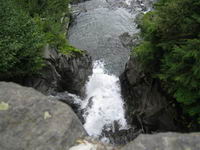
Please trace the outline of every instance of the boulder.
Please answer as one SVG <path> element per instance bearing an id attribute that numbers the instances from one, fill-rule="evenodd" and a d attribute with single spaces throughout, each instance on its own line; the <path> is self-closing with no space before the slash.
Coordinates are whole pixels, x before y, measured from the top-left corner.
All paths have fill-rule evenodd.
<path id="1" fill-rule="evenodd" d="M 84 111 L 85 110 L 81 109 L 81 106 L 83 101 L 84 100 L 80 99 L 80 97 L 74 94 L 69 93 L 67 91 L 60 93 L 55 93 L 57 94 L 53 97 L 56 98 L 58 100 L 63 102 L 64 103 L 68 104 L 73 110 L 80 120 L 83 125 L 85 122 L 84 116 L 83 115 Z"/>
<path id="2" fill-rule="evenodd" d="M 76 145 L 70 148 L 69 150 L 118 150 L 117 148 L 112 145 L 110 145 L 103 143 L 99 141 L 96 141 L 92 139 L 87 137 L 88 138 L 78 140 Z"/>
<path id="3" fill-rule="evenodd" d="M 76 94 L 80 96 L 84 96 L 85 90 L 85 84 L 88 79 L 89 75 L 93 74 L 92 73 L 92 60 L 90 56 L 85 52 L 81 53 L 74 53 L 71 55 L 65 55 L 57 52 L 57 50 L 46 47 L 44 56 L 46 60 L 45 62 L 45 66 L 41 71 L 40 75 L 32 77 L 29 77 L 19 82 L 21 84 L 25 86 L 33 87 L 34 88 L 46 95 L 54 95 L 58 92 L 68 91 L 68 92 Z"/>
<path id="4" fill-rule="evenodd" d="M 200 148 L 200 133 L 181 134 L 177 133 L 158 133 L 160 134 L 148 135 L 141 135 L 136 139 L 125 146 L 120 150 L 199 150 Z"/>
<path id="5" fill-rule="evenodd" d="M 169 133 L 149 134 L 142 134 L 138 136 L 135 140 L 129 143 L 124 146 L 115 146 L 101 143 L 101 142 L 88 139 L 87 138 L 78 140 L 78 144 L 77 144 L 69 149 L 70 150 L 199 150 L 200 148 L 200 133 L 195 133 L 185 134 L 175 133 L 169 132 Z"/>
<path id="6" fill-rule="evenodd" d="M 103 132 L 101 133 L 103 133 L 101 138 L 107 138 L 109 139 L 109 143 L 113 144 L 114 145 L 124 145 L 130 142 L 131 141 L 132 141 L 136 138 L 137 138 L 138 135 L 142 133 L 142 130 L 138 130 L 133 127 L 126 129 L 116 129 L 116 127 L 114 133 L 112 130 L 106 131 L 108 130 L 103 130 Z"/>
<path id="7" fill-rule="evenodd" d="M 156 131 L 177 131 L 181 128 L 177 126 L 178 115 L 176 109 L 174 109 L 170 103 L 170 101 L 165 95 L 162 91 L 159 85 L 159 82 L 150 78 L 142 72 L 140 64 L 136 61 L 134 57 L 132 56 L 126 65 L 125 71 L 123 73 L 120 77 L 121 84 L 122 88 L 122 94 L 125 100 L 127 119 L 131 124 L 135 125 L 139 128 L 143 130 L 144 132 L 149 133 Z"/>
<path id="8" fill-rule="evenodd" d="M 50 98 L 31 88 L 23 87 L 14 83 L 0 82 L 0 149 L 3 150 L 67 150 L 73 145 L 74 145 L 77 138 L 83 138 L 86 134 L 86 133 L 81 123 L 77 117 L 69 106 L 53 98 Z"/>

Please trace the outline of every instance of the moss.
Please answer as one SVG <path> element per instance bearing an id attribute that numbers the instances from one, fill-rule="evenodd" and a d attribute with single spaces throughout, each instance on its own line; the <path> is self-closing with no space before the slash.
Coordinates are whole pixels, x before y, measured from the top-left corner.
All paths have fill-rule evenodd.
<path id="1" fill-rule="evenodd" d="M 8 110 L 9 108 L 9 104 L 4 102 L 1 102 L 0 105 L 0 111 L 3 110 Z"/>
<path id="2" fill-rule="evenodd" d="M 82 54 L 85 52 L 81 50 L 70 45 L 67 45 L 67 43 L 64 47 L 59 49 L 59 52 L 65 55 L 73 55 L 75 53 Z"/>

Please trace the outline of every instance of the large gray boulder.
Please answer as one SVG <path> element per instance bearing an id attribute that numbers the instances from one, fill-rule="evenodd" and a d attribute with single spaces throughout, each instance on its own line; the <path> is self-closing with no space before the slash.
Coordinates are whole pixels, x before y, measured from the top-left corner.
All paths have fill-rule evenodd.
<path id="1" fill-rule="evenodd" d="M 42 94 L 31 88 L 23 87 L 14 83 L 0 82 L 0 150 L 68 150 L 75 142 L 79 138 L 85 137 L 86 133 L 81 123 L 77 117 L 69 106 L 52 98 L 47 97 Z"/>
<path id="2" fill-rule="evenodd" d="M 152 79 L 145 75 L 142 70 L 140 64 L 136 61 L 134 57 L 131 57 L 126 66 L 124 73 L 120 77 L 121 84 L 122 88 L 122 94 L 124 98 L 127 112 L 126 112 L 129 123 L 135 125 L 141 129 L 145 132 L 150 133 L 153 131 L 179 131 L 180 129 L 178 121 L 181 118 L 178 118 L 177 110 L 172 105 L 173 101 L 169 100 L 160 87 L 159 82 Z"/>
<path id="3" fill-rule="evenodd" d="M 181 134 L 177 133 L 158 133 L 160 134 L 148 135 L 141 135 L 136 139 L 132 142 L 131 142 L 122 148 L 121 150 L 199 150 L 200 148 L 200 133 Z"/>
<path id="4" fill-rule="evenodd" d="M 146 134 L 141 135 L 131 142 L 122 147 L 121 146 L 115 147 L 108 145 L 102 144 L 101 142 L 95 141 L 86 140 L 86 139 L 77 141 L 80 143 L 70 148 L 69 150 L 199 150 L 200 148 L 200 133 L 181 134 L 179 133 L 160 133 L 158 134 L 154 134 L 150 135 Z"/>

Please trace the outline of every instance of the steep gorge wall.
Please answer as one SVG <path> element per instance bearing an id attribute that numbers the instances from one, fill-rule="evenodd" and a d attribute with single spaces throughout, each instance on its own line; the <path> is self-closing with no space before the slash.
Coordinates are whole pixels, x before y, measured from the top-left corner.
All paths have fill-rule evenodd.
<path id="1" fill-rule="evenodd" d="M 164 93 L 163 93 L 158 81 L 152 79 L 143 73 L 140 64 L 136 61 L 134 57 L 132 56 L 126 65 L 125 71 L 120 78 L 122 89 L 122 94 L 124 97 L 127 114 L 128 119 L 131 124 L 136 125 L 145 132 L 150 133 L 156 131 L 180 131 L 181 129 L 178 123 L 179 117 L 176 109 L 172 107 L 169 100 Z"/>
<path id="2" fill-rule="evenodd" d="M 41 75 L 36 76 L 32 77 L 29 77 L 22 82 L 23 85 L 32 87 L 43 93 L 47 95 L 51 95 L 50 94 L 54 95 L 58 92 L 62 92 L 67 91 L 76 94 L 80 96 L 84 96 L 85 90 L 85 84 L 88 79 L 89 75 L 93 74 L 92 73 L 92 58 L 86 53 L 88 52 L 79 53 L 75 53 L 75 52 L 70 55 L 65 55 L 57 52 L 57 50 L 49 48 L 45 50 L 44 58 L 45 56 L 45 66 L 41 71 Z"/>

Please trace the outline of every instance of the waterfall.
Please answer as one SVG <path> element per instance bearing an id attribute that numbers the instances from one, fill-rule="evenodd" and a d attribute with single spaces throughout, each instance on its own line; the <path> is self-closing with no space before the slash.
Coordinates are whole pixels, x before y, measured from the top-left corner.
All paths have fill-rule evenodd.
<path id="1" fill-rule="evenodd" d="M 128 129 L 125 117 L 124 103 L 121 94 L 121 90 L 118 76 L 122 73 L 130 55 L 131 46 L 137 43 L 137 39 L 134 41 L 132 36 L 136 35 L 140 32 L 135 21 L 140 13 L 144 13 L 150 10 L 154 0 L 90 0 L 72 6 L 74 19 L 69 29 L 68 34 L 69 43 L 78 48 L 87 50 L 94 60 L 93 73 L 90 77 L 86 85 L 86 98 L 83 100 L 78 100 L 84 120 L 84 126 L 88 134 L 93 137 L 98 138 L 104 137 L 105 131 L 117 133 L 116 130 Z"/>
<path id="2" fill-rule="evenodd" d="M 87 84 L 86 85 L 86 95 L 87 95 L 82 104 L 81 107 L 84 111 L 84 114 L 85 122 L 84 126 L 89 135 L 92 136 L 97 137 L 101 135 L 103 129 L 108 130 L 114 130 L 109 127 L 115 122 L 113 121 L 117 121 L 121 129 L 122 128 L 126 128 L 127 125 L 125 117 L 125 113 L 123 107 L 123 101 L 121 95 L 121 91 L 119 83 L 119 78 L 114 75 L 110 74 L 107 73 L 104 67 L 104 63 L 101 61 L 95 61 L 93 70 L 93 74 L 91 75 Z"/>
<path id="3" fill-rule="evenodd" d="M 121 96 L 121 89 L 119 81 L 119 78 L 115 75 L 108 73 L 104 66 L 104 62 L 98 60 L 93 63 L 93 73 L 89 78 L 88 82 L 85 86 L 86 90 L 86 97 L 83 99 L 74 94 L 67 93 L 68 96 L 73 97 L 74 101 L 73 103 L 79 106 L 79 111 L 82 112 L 82 115 L 84 119 L 84 127 L 89 136 L 93 137 L 94 138 L 99 138 L 104 142 L 109 142 L 109 139 L 103 136 L 103 131 L 114 132 L 115 132 L 115 130 L 127 129 L 128 127 L 125 117 L 124 102 Z"/>

